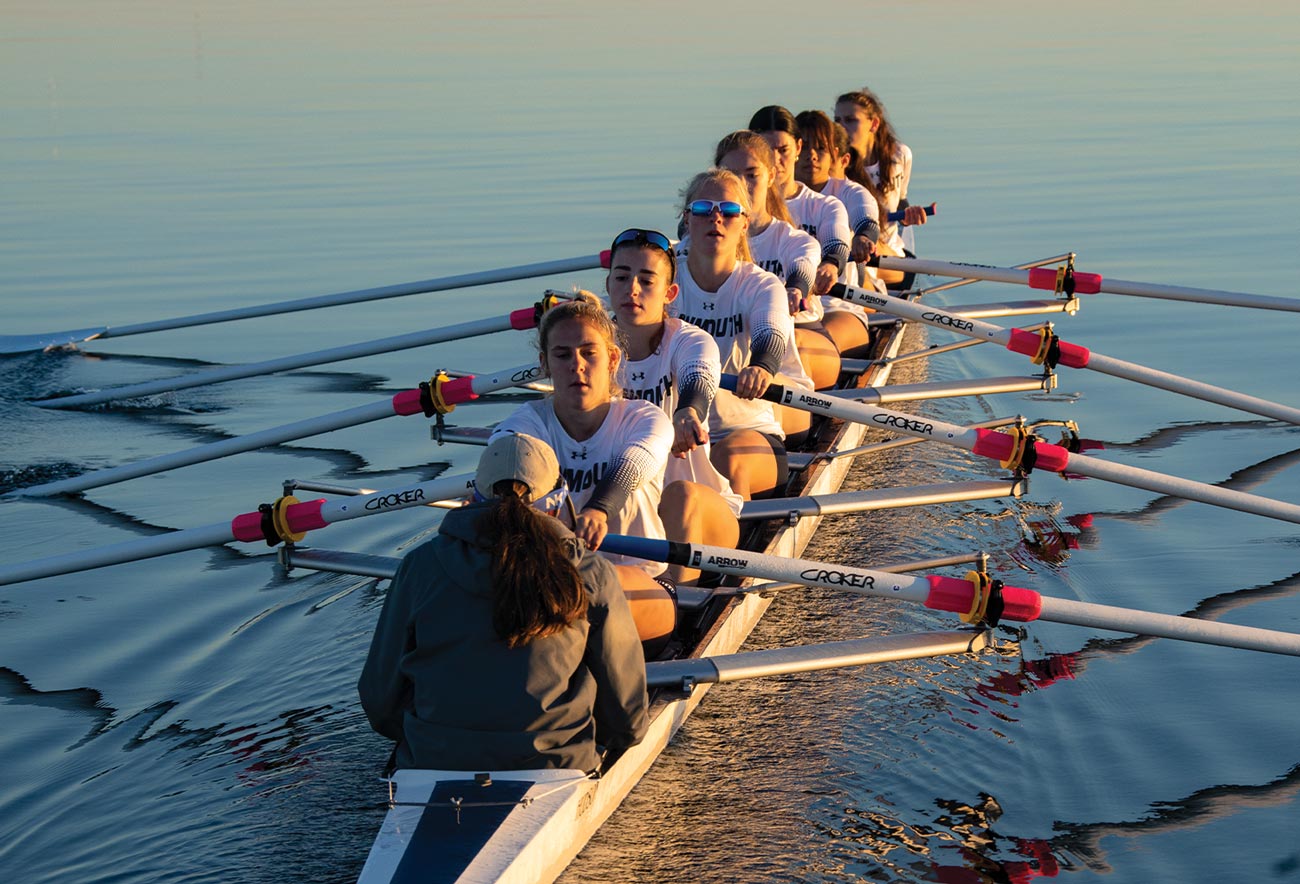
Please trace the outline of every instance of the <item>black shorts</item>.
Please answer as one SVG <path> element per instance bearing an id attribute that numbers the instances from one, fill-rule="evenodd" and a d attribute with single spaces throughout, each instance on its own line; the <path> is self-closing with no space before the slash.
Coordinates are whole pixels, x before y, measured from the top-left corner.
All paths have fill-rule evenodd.
<path id="1" fill-rule="evenodd" d="M 762 433 L 758 433 L 770 446 L 777 462 L 777 481 L 773 490 L 762 494 L 754 495 L 754 499 L 765 499 L 784 496 L 784 490 L 789 478 L 789 469 L 787 452 L 783 438 L 774 434 Z"/>

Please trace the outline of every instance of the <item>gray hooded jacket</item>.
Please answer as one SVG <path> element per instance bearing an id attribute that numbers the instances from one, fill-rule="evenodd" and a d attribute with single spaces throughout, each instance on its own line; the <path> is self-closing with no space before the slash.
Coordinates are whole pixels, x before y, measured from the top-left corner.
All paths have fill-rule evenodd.
<path id="1" fill-rule="evenodd" d="M 446 515 L 435 538 L 406 554 L 388 593 L 358 686 L 362 706 L 376 732 L 397 741 L 396 767 L 477 771 L 567 767 L 590 772 L 599 766 L 598 743 L 615 753 L 640 741 L 647 727 L 645 667 L 637 631 L 613 567 L 600 556 L 585 549 L 566 527 L 553 520 L 556 533 L 565 540 L 589 594 L 588 614 L 561 632 L 512 649 L 496 636 L 493 626 L 489 560 L 476 525 L 490 503 L 453 510 Z"/>

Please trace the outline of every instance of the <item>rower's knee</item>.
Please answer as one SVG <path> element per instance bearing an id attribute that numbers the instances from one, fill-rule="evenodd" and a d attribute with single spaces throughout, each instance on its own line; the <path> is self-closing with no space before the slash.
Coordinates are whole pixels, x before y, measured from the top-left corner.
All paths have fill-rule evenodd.
<path id="1" fill-rule="evenodd" d="M 684 525 L 698 517 L 700 506 L 700 487 L 694 483 L 685 481 L 676 481 L 667 485 L 662 491 L 660 505 L 660 515 L 666 526 L 670 519 L 675 524 Z"/>

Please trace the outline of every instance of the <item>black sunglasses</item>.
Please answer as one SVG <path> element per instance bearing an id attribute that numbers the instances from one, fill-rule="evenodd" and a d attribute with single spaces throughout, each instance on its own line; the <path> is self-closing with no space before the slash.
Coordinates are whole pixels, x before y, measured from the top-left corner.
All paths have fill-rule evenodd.
<path id="1" fill-rule="evenodd" d="M 611 257 L 617 248 L 624 245 L 641 246 L 647 246 L 661 250 L 668 256 L 670 269 L 669 278 L 670 285 L 675 276 L 676 256 L 671 240 L 666 236 L 658 231 L 638 228 L 629 228 L 616 236 L 611 244 L 610 251 Z"/>

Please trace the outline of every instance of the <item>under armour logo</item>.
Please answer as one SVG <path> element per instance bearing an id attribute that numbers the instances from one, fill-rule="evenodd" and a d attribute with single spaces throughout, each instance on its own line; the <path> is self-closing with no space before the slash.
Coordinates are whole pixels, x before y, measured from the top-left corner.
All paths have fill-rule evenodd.
<path id="1" fill-rule="evenodd" d="M 573 451 L 570 456 L 574 459 L 579 459 L 586 460 L 588 455 L 587 454 L 587 450 L 585 447 L 580 451 Z"/>
<path id="2" fill-rule="evenodd" d="M 646 376 L 645 372 L 633 372 L 631 375 L 632 380 L 637 381 L 644 381 Z"/>
<path id="3" fill-rule="evenodd" d="M 703 302 L 703 309 L 710 310 L 714 310 L 717 302 Z"/>

